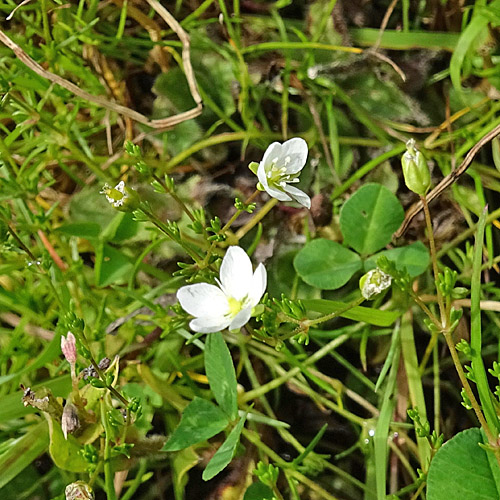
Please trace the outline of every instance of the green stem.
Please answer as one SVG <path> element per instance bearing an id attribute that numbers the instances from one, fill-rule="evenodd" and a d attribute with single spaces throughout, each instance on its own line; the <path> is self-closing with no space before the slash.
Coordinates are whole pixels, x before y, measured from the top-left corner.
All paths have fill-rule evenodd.
<path id="1" fill-rule="evenodd" d="M 151 222 L 163 233 L 175 242 L 179 244 L 191 257 L 195 261 L 198 266 L 202 266 L 202 262 L 197 254 L 184 242 L 185 238 L 180 236 L 179 238 L 175 238 L 169 230 L 161 220 L 153 213 L 143 208 L 140 209 L 149 217 Z"/>
<path id="2" fill-rule="evenodd" d="M 237 219 L 241 214 L 245 210 L 237 210 L 225 225 L 219 232 L 220 235 L 224 235 L 226 232 Z M 211 256 L 218 242 L 213 241 L 202 263 L 200 264 L 201 268 L 206 267 Z M 248 206 L 255 198 L 259 194 L 259 190 L 255 190 L 253 194 L 243 203 Z"/>
<path id="3" fill-rule="evenodd" d="M 249 391 L 244 394 L 239 398 L 241 403 L 244 403 L 259 397 L 274 389 L 275 389 L 291 378 L 300 373 L 302 367 L 295 367 L 282 376 L 272 380 L 256 389 Z M 350 337 L 347 333 L 335 338 L 313 354 L 306 360 L 304 361 L 303 366 L 306 367 L 314 363 L 347 340 Z"/>
<path id="4" fill-rule="evenodd" d="M 109 425 L 107 419 L 107 412 L 104 404 L 104 400 L 102 398 L 100 401 L 101 413 L 101 420 L 105 431 L 104 444 L 104 467 L 105 485 L 107 497 L 107 500 L 117 500 L 116 493 L 114 486 L 114 475 L 112 466 L 111 461 L 111 451 L 109 435 Z"/>
<path id="5" fill-rule="evenodd" d="M 490 444 L 493 445 L 497 442 L 491 432 L 479 405 L 472 390 L 464 372 L 462 365 L 459 358 L 450 332 L 446 330 L 443 332 L 454 364 L 463 387 L 470 401 L 474 411 L 482 428 L 483 428 Z M 497 458 L 500 466 L 500 461 L 497 453 L 496 454 Z"/>
<path id="6" fill-rule="evenodd" d="M 121 498 L 120 500 L 131 500 L 136 491 L 142 483 L 142 478 L 147 469 L 147 460 L 143 459 L 140 462 L 138 470 L 134 479 L 126 492 Z"/>
<path id="7" fill-rule="evenodd" d="M 33 262 L 36 262 L 36 258 L 30 250 L 24 243 L 21 239 L 8 223 L 8 222 L 4 220 L 7 226 L 7 230 L 16 241 L 20 247 L 28 256 Z"/>
<path id="8" fill-rule="evenodd" d="M 196 220 L 193 214 L 181 199 L 177 195 L 174 190 L 169 189 L 165 182 L 159 177 L 155 174 L 152 175 L 153 179 L 157 181 L 162 187 L 176 202 L 179 206 L 186 214 L 190 219 L 193 223 Z"/>
<path id="9" fill-rule="evenodd" d="M 441 319 L 441 328 L 445 327 L 448 322 L 444 301 L 439 284 L 439 272 L 437 260 L 437 254 L 436 250 L 431 217 L 426 197 L 424 195 L 420 197 L 423 204 L 424 213 L 428 232 L 429 244 L 434 277 L 436 286 L 437 296 Z"/>
<path id="10" fill-rule="evenodd" d="M 256 225 L 264 218 L 267 214 L 278 202 L 278 200 L 274 198 L 270 199 L 250 221 L 237 231 L 236 236 L 237 240 L 240 240 L 244 236 Z"/>
<path id="11" fill-rule="evenodd" d="M 339 316 L 343 314 L 347 311 L 351 309 L 360 305 L 365 299 L 362 296 L 347 305 L 344 308 L 320 317 L 313 320 L 306 320 L 301 322 L 301 324 L 308 328 L 324 322 Z"/>
<path id="12" fill-rule="evenodd" d="M 280 467 L 287 470 L 287 473 L 314 491 L 323 498 L 327 500 L 339 500 L 338 498 L 331 495 L 322 488 L 314 481 L 311 480 L 302 474 L 295 470 L 290 468 L 290 464 L 284 460 L 273 450 L 263 443 L 261 437 L 257 434 L 244 428 L 242 432 L 245 438 L 261 450 L 274 462 Z"/>

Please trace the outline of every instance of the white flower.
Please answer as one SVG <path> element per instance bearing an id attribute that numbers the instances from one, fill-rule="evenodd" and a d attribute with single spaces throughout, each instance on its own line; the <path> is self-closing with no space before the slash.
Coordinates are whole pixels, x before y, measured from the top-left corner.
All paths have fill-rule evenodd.
<path id="1" fill-rule="evenodd" d="M 258 177 L 261 189 L 266 191 L 269 195 L 281 201 L 290 201 L 294 199 L 300 204 L 309 209 L 311 204 L 310 197 L 296 187 L 288 185 L 294 183 L 299 182 L 298 176 L 305 165 L 307 159 L 308 151 L 307 143 L 301 138 L 293 138 L 281 144 L 277 142 L 272 143 L 265 152 L 262 160 L 258 166 L 256 173 Z"/>
<path id="2" fill-rule="evenodd" d="M 190 323 L 190 328 L 194 331 L 204 333 L 218 332 L 228 327 L 230 331 L 238 329 L 247 323 L 251 316 L 252 310 L 259 302 L 266 288 L 267 276 L 265 268 L 261 263 L 253 273 L 250 259 L 244 250 L 237 246 L 233 246 L 228 249 L 220 268 L 220 280 L 216 280 L 219 286 L 206 283 L 200 283 L 181 287 L 177 293 L 177 297 L 183 309 L 195 317 Z"/>
<path id="3" fill-rule="evenodd" d="M 121 207 L 125 201 L 128 197 L 128 193 L 126 192 L 125 185 L 124 181 L 120 181 L 113 189 L 107 184 L 104 185 L 100 193 L 105 195 L 108 202 L 116 208 Z"/>
<path id="4" fill-rule="evenodd" d="M 359 283 L 362 296 L 367 300 L 371 299 L 383 291 L 391 286 L 392 277 L 384 272 L 378 268 L 369 271 L 364 275 L 361 278 Z"/>

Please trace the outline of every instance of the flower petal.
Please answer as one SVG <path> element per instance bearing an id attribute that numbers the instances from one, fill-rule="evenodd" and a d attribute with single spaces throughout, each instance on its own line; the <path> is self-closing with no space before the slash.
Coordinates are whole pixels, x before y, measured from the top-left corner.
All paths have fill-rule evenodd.
<path id="1" fill-rule="evenodd" d="M 221 287 L 227 297 L 231 297 L 237 300 L 241 300 L 248 295 L 251 280 L 253 273 L 251 260 L 243 249 L 237 246 L 230 246 L 222 262 L 220 270 L 220 279 Z"/>
<path id="2" fill-rule="evenodd" d="M 262 162 L 258 169 L 257 174 L 260 183 L 264 189 L 270 196 L 279 200 L 280 201 L 291 201 L 292 198 L 290 197 L 284 192 L 273 185 L 269 185 L 267 177 L 266 177 L 264 168 Z"/>
<path id="3" fill-rule="evenodd" d="M 275 142 L 268 146 L 265 152 L 263 157 L 261 163 L 264 167 L 269 166 L 270 168 L 272 161 L 276 158 L 280 158 L 282 155 L 282 144 L 278 142 Z"/>
<path id="4" fill-rule="evenodd" d="M 287 184 L 286 184 L 284 188 L 287 193 L 295 199 L 298 203 L 307 208 L 310 209 L 311 205 L 311 200 L 309 196 L 299 189 L 294 187 Z"/>
<path id="5" fill-rule="evenodd" d="M 251 307 L 255 307 L 259 302 L 261 298 L 265 291 L 267 283 L 267 273 L 266 269 L 261 262 L 256 269 L 252 277 L 250 288 L 248 296 L 248 302 Z"/>
<path id="6" fill-rule="evenodd" d="M 307 160 L 308 152 L 308 147 L 306 141 L 298 137 L 297 138 L 293 138 L 287 141 L 282 144 L 281 156 L 283 163 L 288 156 L 290 159 L 286 166 L 286 170 L 288 174 L 294 174 L 299 172 L 304 167 Z"/>
<path id="7" fill-rule="evenodd" d="M 253 308 L 252 307 L 249 307 L 242 309 L 232 320 L 228 327 L 230 331 L 235 330 L 240 328 L 248 322 L 251 316 L 251 313 Z"/>
<path id="8" fill-rule="evenodd" d="M 266 191 L 267 191 L 268 185 L 268 178 L 267 178 L 265 166 L 263 161 L 261 161 L 258 167 L 257 172 L 257 176 L 259 181 Z"/>
<path id="9" fill-rule="evenodd" d="M 229 326 L 230 322 L 230 318 L 223 316 L 204 316 L 193 319 L 189 325 L 193 331 L 203 333 L 210 333 L 217 332 L 223 330 Z"/>
<path id="10" fill-rule="evenodd" d="M 280 201 L 290 201 L 293 199 L 285 193 L 286 192 L 280 190 L 273 186 L 268 186 L 265 190 L 271 197 L 275 198 Z"/>
<path id="11" fill-rule="evenodd" d="M 190 314 L 196 317 L 209 316 L 218 317 L 222 317 L 229 312 L 229 306 L 228 301 L 224 293 L 217 286 L 205 283 L 199 283 L 186 286 L 180 288 L 177 293 L 177 297 L 183 309 Z"/>

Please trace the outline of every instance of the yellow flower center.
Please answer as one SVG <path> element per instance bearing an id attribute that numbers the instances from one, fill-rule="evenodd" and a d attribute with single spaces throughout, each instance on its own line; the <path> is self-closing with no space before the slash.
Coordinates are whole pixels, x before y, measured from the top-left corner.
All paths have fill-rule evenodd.
<path id="1" fill-rule="evenodd" d="M 229 311 L 230 318 L 235 316 L 241 311 L 243 304 L 244 300 L 240 301 L 232 297 L 228 297 Z"/>

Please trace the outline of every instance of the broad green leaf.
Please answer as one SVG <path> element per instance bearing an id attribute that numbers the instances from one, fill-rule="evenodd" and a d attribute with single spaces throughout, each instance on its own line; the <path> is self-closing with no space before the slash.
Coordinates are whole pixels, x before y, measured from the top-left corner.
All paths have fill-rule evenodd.
<path id="1" fill-rule="evenodd" d="M 237 383 L 235 371 L 231 355 L 227 346 L 221 333 L 217 332 L 208 335 L 205 344 L 205 349 L 204 353 L 206 374 L 211 388 L 216 400 L 220 407 L 232 421 L 236 418 L 238 409 L 237 402 Z"/>
<path id="2" fill-rule="evenodd" d="M 64 438 L 60 423 L 56 421 L 51 417 L 47 416 L 49 427 L 50 442 L 49 449 L 50 454 L 53 461 L 56 466 L 61 469 L 73 472 L 84 472 L 88 466 L 88 462 L 85 460 L 80 452 L 83 448 L 72 434 L 68 434 L 67 439 Z"/>
<path id="3" fill-rule="evenodd" d="M 386 327 L 392 325 L 397 318 L 402 314 L 397 311 L 391 311 L 381 310 L 360 306 L 356 306 L 340 314 L 339 316 L 356 321 L 365 322 L 377 326 Z M 323 314 L 329 314 L 333 312 L 345 309 L 345 307 L 348 305 L 342 302 L 323 299 L 313 299 L 309 300 L 302 300 L 302 302 L 308 311 L 314 311 Z"/>
<path id="4" fill-rule="evenodd" d="M 231 461 L 234 456 L 246 418 L 246 416 L 241 418 L 237 425 L 232 430 L 227 438 L 211 459 L 204 471 L 202 476 L 203 480 L 207 481 L 211 479 L 224 469 Z"/>
<path id="5" fill-rule="evenodd" d="M 99 244 L 96 246 L 95 265 L 95 278 L 97 286 L 104 287 L 115 283 L 126 278 L 133 268 L 133 265 L 129 258 L 119 251 L 107 244 Z"/>
<path id="6" fill-rule="evenodd" d="M 26 434 L 11 443 L 6 451 L 0 455 L 0 489 L 29 465 L 34 460 L 45 451 L 49 443 L 49 436 L 47 422 L 43 421 L 35 425 L 32 425 Z"/>
<path id="7" fill-rule="evenodd" d="M 294 266 L 296 271 L 303 280 L 308 284 L 321 289 L 332 290 L 339 288 L 349 281 L 349 280 L 362 266 L 360 258 L 358 255 L 336 242 L 324 239 L 317 239 L 307 243 L 304 247 L 296 256 L 294 260 Z"/>
<path id="8" fill-rule="evenodd" d="M 450 498 L 478 500 L 498 500 L 500 496 L 500 490 L 497 490 L 494 473 L 492 472 L 486 451 L 478 445 L 483 442 L 480 430 L 476 427 L 461 432 L 445 443 L 438 451 L 432 461 L 429 469 L 427 481 L 427 500 L 449 500 Z M 498 469 L 498 465 L 492 461 L 492 465 Z"/>
<path id="9" fill-rule="evenodd" d="M 369 68 L 361 68 L 357 71 L 351 73 L 347 72 L 345 76 L 336 75 L 336 79 L 342 81 L 344 88 L 349 88 L 349 97 L 355 101 L 370 117 L 378 117 L 391 120 L 414 121 L 421 124 L 429 124 L 429 118 L 422 109 L 418 100 L 413 98 L 391 79 L 382 79 Z"/>
<path id="10" fill-rule="evenodd" d="M 269 486 L 267 486 L 260 482 L 256 482 L 249 486 L 245 493 L 243 500 L 273 500 L 274 496 L 273 492 Z"/>
<path id="11" fill-rule="evenodd" d="M 195 397 L 191 403 L 186 408 L 183 413 L 179 424 L 164 447 L 163 451 L 177 451 L 210 438 L 217 434 L 226 428 L 228 424 L 228 420 L 224 413 L 216 406 L 212 403 L 201 398 Z"/>
<path id="12" fill-rule="evenodd" d="M 141 223 L 135 220 L 133 214 L 128 212 L 126 213 L 122 213 L 123 217 L 121 218 L 119 223 L 115 231 L 112 241 L 116 243 L 131 239 L 132 238 L 137 235 Z"/>
<path id="13" fill-rule="evenodd" d="M 340 213 L 340 227 L 344 238 L 344 242 L 362 255 L 369 255 L 381 249 L 391 241 L 392 235 L 398 228 L 404 219 L 404 210 L 395 195 L 389 189 L 379 184 L 371 183 L 363 186 L 346 201 Z"/>
<path id="14" fill-rule="evenodd" d="M 99 194 L 99 190 L 94 187 L 86 187 L 76 194 L 72 195 L 70 205 L 70 216 L 69 220 L 74 223 L 87 223 L 91 222 L 99 225 L 103 231 L 116 215 L 117 211 L 109 204 L 104 195 Z"/>
<path id="15" fill-rule="evenodd" d="M 76 222 L 74 223 L 65 224 L 57 228 L 57 231 L 63 232 L 65 234 L 82 238 L 89 239 L 97 238 L 99 235 L 102 227 L 98 224 L 93 222 Z"/>
<path id="16" fill-rule="evenodd" d="M 372 256 L 365 261 L 364 265 L 366 272 L 376 267 L 377 261 L 380 256 L 385 256 L 396 264 L 396 268 L 401 271 L 406 270 L 411 277 L 415 277 L 423 273 L 428 268 L 430 261 L 430 256 L 427 248 L 422 242 L 418 241 L 410 245 L 382 251 Z"/>

